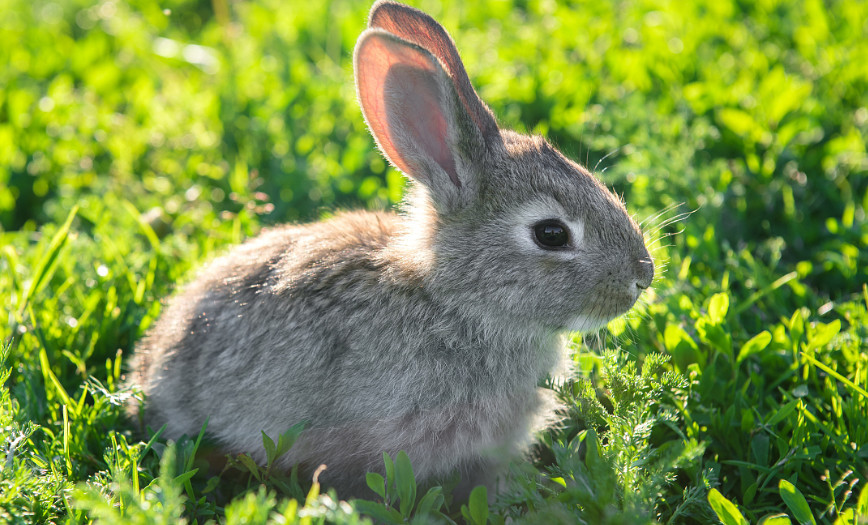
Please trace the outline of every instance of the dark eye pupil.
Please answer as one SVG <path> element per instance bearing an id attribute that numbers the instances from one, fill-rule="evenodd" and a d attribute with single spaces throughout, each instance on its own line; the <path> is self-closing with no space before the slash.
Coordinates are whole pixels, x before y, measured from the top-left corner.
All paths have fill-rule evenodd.
<path id="1" fill-rule="evenodd" d="M 534 231 L 536 239 L 542 247 L 562 247 L 566 245 L 568 241 L 568 234 L 566 228 L 562 225 L 556 222 L 551 221 L 547 221 L 538 224 L 534 227 Z"/>

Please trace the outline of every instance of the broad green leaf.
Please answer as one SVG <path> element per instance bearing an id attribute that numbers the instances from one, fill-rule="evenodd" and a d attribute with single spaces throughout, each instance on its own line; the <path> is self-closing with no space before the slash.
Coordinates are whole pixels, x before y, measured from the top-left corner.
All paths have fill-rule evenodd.
<path id="1" fill-rule="evenodd" d="M 385 493 L 385 480 L 382 475 L 372 472 L 368 472 L 366 475 L 366 483 L 369 488 L 378 495 L 385 501 L 386 494 Z"/>
<path id="2" fill-rule="evenodd" d="M 729 296 L 724 293 L 718 293 L 711 297 L 709 302 L 708 313 L 710 320 L 715 324 L 720 324 L 725 320 L 729 307 Z"/>
<path id="3" fill-rule="evenodd" d="M 726 498 L 716 489 L 712 488 L 708 494 L 708 502 L 718 517 L 724 525 L 749 525 L 748 522 L 734 504 Z"/>
<path id="4" fill-rule="evenodd" d="M 673 357 L 673 361 L 682 372 L 686 370 L 689 365 L 700 361 L 700 355 L 697 344 L 681 326 L 674 324 L 668 324 L 664 331 L 664 343 L 667 349 Z"/>
<path id="5" fill-rule="evenodd" d="M 443 489 L 439 486 L 435 486 L 428 490 L 428 491 L 422 498 L 417 506 L 416 513 L 417 516 L 424 516 L 440 509 L 445 501 L 442 492 Z"/>
<path id="6" fill-rule="evenodd" d="M 220 477 L 215 476 L 208 479 L 205 487 L 201 491 L 202 494 L 207 494 L 213 491 L 219 486 L 221 479 Z"/>
<path id="7" fill-rule="evenodd" d="M 483 525 L 487 524 L 489 512 L 487 494 L 487 490 L 485 486 L 477 486 L 471 492 L 468 503 L 470 517 L 472 522 L 476 525 Z"/>
<path id="8" fill-rule="evenodd" d="M 303 421 L 296 424 L 279 436 L 276 452 L 275 460 L 283 456 L 287 452 L 289 451 L 303 431 L 307 423 Z"/>
<path id="9" fill-rule="evenodd" d="M 603 462 L 596 432 L 592 428 L 583 431 L 586 448 L 586 452 L 585 461 L 589 468 L 593 469 L 599 467 Z"/>
<path id="10" fill-rule="evenodd" d="M 398 495 L 400 499 L 399 505 L 401 514 L 405 517 L 409 517 L 415 505 L 417 487 L 414 474 L 410 460 L 406 453 L 402 450 L 398 454 L 395 461 L 396 486 Z"/>
<path id="11" fill-rule="evenodd" d="M 383 456 L 386 475 L 386 485 L 387 503 L 390 503 L 395 497 L 396 478 L 395 471 L 395 466 L 391 457 L 384 451 Z"/>
<path id="12" fill-rule="evenodd" d="M 259 466 L 256 463 L 251 457 L 245 454 L 238 454 L 237 458 L 249 471 L 258 481 L 261 481 L 261 478 Z"/>
<path id="13" fill-rule="evenodd" d="M 779 483 L 779 488 L 780 494 L 785 503 L 792 513 L 794 518 L 802 525 L 809 524 L 816 525 L 816 522 L 812 514 L 809 506 L 802 493 L 792 483 L 782 478 Z"/>
<path id="14" fill-rule="evenodd" d="M 272 464 L 276 455 L 276 448 L 274 443 L 272 439 L 263 431 L 261 431 L 263 444 L 266 452 L 267 462 L 269 468 Z"/>
<path id="15" fill-rule="evenodd" d="M 731 335 L 722 324 L 716 323 L 706 317 L 702 317 L 695 322 L 696 330 L 700 340 L 711 345 L 726 355 L 731 355 L 732 349 Z"/>
<path id="16" fill-rule="evenodd" d="M 405 520 L 397 510 L 393 508 L 388 508 L 381 504 L 366 500 L 353 500 L 353 507 L 361 513 L 365 514 L 375 519 L 377 523 L 383 523 L 388 525 L 405 523 Z"/>
<path id="17" fill-rule="evenodd" d="M 667 349 L 671 352 L 680 344 L 683 342 L 689 344 L 692 348 L 696 348 L 696 344 L 684 330 L 680 326 L 672 324 L 668 324 L 664 332 L 664 343 Z"/>
<path id="18" fill-rule="evenodd" d="M 832 322 L 827 324 L 820 323 L 815 327 L 813 329 L 808 341 L 808 350 L 818 350 L 825 346 L 840 332 L 841 326 L 841 321 L 837 319 Z"/>
<path id="19" fill-rule="evenodd" d="M 738 354 L 737 362 L 739 363 L 748 357 L 752 355 L 760 352 L 768 346 L 772 339 L 770 332 L 766 331 L 762 331 L 744 344 Z"/>

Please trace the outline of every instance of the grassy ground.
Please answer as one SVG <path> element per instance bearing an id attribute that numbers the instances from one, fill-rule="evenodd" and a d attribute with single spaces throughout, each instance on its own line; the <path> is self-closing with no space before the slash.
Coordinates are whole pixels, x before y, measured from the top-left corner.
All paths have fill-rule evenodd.
<path id="1" fill-rule="evenodd" d="M 160 302 L 202 259 L 274 222 L 313 219 L 340 207 L 388 207 L 400 198 L 403 179 L 376 154 L 352 96 L 350 54 L 369 5 L 345 0 L 322 2 L 168 0 L 158 5 L 146 1 L 0 0 L 0 169 L 0 332 L 4 361 L 0 382 L 0 521 L 165 521 L 290 522 L 439 521 L 558 523 L 868 523 L 868 237 L 868 3 L 840 1 L 553 2 L 547 1 L 412 2 L 441 20 L 459 44 L 472 79 L 504 125 L 545 134 L 566 153 L 595 169 L 657 237 L 655 256 L 668 265 L 641 313 L 613 323 L 606 335 L 574 342 L 575 377 L 550 384 L 569 406 L 560 425 L 540 436 L 532 457 L 514 466 L 509 485 L 490 506 L 479 491 L 464 508 L 448 504 L 449 488 L 416 488 L 405 457 L 389 458 L 395 475 L 367 500 L 348 505 L 306 480 L 236 457 L 221 471 L 196 438 L 170 445 L 157 436 L 143 443 L 122 414 L 124 367 L 135 344 L 160 312 Z M 292 431 L 263 440 L 272 460 L 292 443 Z"/>

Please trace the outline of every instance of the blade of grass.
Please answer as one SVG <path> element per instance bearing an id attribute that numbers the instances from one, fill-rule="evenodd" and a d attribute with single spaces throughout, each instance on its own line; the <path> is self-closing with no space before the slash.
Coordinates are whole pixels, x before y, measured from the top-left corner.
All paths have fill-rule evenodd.
<path id="1" fill-rule="evenodd" d="M 740 314 L 761 298 L 779 288 L 788 282 L 798 277 L 798 271 L 793 271 L 779 278 L 769 285 L 757 291 L 740 304 L 734 310 L 734 314 Z"/>
<path id="2" fill-rule="evenodd" d="M 193 502 L 195 500 L 195 493 L 190 480 L 194 474 L 199 470 L 192 468 L 195 460 L 196 454 L 203 438 L 210 418 L 206 416 L 206 419 L 202 426 L 188 458 L 187 458 L 185 466 L 186 473 L 175 480 L 179 482 L 183 481 L 185 491 Z M 182 478 L 182 476 L 187 476 Z"/>
<path id="3" fill-rule="evenodd" d="M 187 460 L 185 467 L 185 470 L 192 470 L 195 459 L 196 452 L 197 452 L 203 438 L 210 419 L 210 417 L 206 417 L 205 421 L 202 426 L 195 442 L 191 453 Z"/>
<path id="4" fill-rule="evenodd" d="M 64 405 L 64 409 L 65 411 L 67 406 L 72 407 L 78 406 L 76 405 L 69 396 L 52 370 L 51 371 L 46 351 L 45 351 L 44 347 L 39 350 L 39 359 L 47 389 L 49 383 L 53 385 L 58 395 L 61 399 Z M 77 416 L 77 412 L 72 415 Z"/>
<path id="5" fill-rule="evenodd" d="M 144 286 L 139 286 L 135 289 L 135 295 L 134 299 L 137 304 L 141 304 L 143 300 L 145 291 L 152 288 L 156 274 L 157 264 L 157 260 L 160 253 L 160 243 L 159 239 L 151 226 L 143 220 L 142 215 L 134 205 L 129 200 L 124 200 L 123 204 L 128 213 L 135 219 L 140 229 L 147 239 L 153 250 L 154 254 L 150 259 L 148 265 L 148 272 L 144 280 Z"/>
<path id="6" fill-rule="evenodd" d="M 22 315 L 34 294 L 42 289 L 49 280 L 51 275 L 56 267 L 55 263 L 61 250 L 66 243 L 72 222 L 79 210 L 79 206 L 76 204 L 70 212 L 61 228 L 56 232 L 49 245 L 48 251 L 44 254 L 36 264 L 31 283 L 22 297 L 17 310 Z"/>
<path id="7" fill-rule="evenodd" d="M 7 245 L 3 247 L 2 252 L 8 263 L 10 270 L 9 276 L 12 284 L 12 288 L 17 294 L 21 289 L 21 285 L 16 276 L 14 269 L 19 266 L 19 262 L 18 253 L 12 245 Z"/>
<path id="8" fill-rule="evenodd" d="M 824 364 L 805 352 L 800 352 L 803 358 L 813 365 L 831 375 L 846 386 L 866 399 L 868 399 L 868 391 L 860 387 L 836 371 Z"/>
<path id="9" fill-rule="evenodd" d="M 75 414 L 81 414 L 84 408 L 87 395 L 89 391 L 88 388 L 88 383 L 83 384 L 82 392 L 81 396 L 76 407 Z"/>
<path id="10" fill-rule="evenodd" d="M 154 444 L 155 444 L 167 427 L 165 423 L 164 425 L 158 429 L 147 443 L 140 453 L 138 454 L 137 461 L 144 457 L 152 448 Z"/>
<path id="11" fill-rule="evenodd" d="M 63 421 L 63 452 L 68 476 L 72 476 L 73 470 L 72 462 L 70 456 L 69 445 L 70 423 L 69 421 L 67 405 L 63 405 L 62 409 Z"/>
<path id="12" fill-rule="evenodd" d="M 145 500 L 144 495 L 141 491 L 140 487 L 140 483 L 138 469 L 138 463 L 136 455 L 131 455 L 131 476 L 133 488 L 134 492 L 140 496 L 140 500 L 143 501 Z"/>

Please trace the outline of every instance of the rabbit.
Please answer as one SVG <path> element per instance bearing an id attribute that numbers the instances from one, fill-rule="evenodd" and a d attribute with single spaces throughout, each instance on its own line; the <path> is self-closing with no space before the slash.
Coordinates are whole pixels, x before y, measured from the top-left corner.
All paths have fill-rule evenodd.
<path id="1" fill-rule="evenodd" d="M 556 406 L 538 385 L 563 362 L 568 332 L 596 329 L 629 310 L 654 278 L 654 265 L 640 230 L 619 199 L 583 167 L 567 159 L 542 138 L 502 129 L 474 90 L 451 37 L 435 20 L 417 9 L 388 0 L 375 2 L 353 53 L 355 86 L 365 121 L 383 155 L 410 180 L 399 212 L 346 211 L 319 222 L 270 228 L 209 263 L 171 301 L 134 351 L 128 382 L 144 394 L 129 407 L 129 414 L 155 429 L 165 425 L 164 438 L 195 435 L 207 419 L 207 434 L 226 453 L 245 453 L 265 463 L 261 432 L 274 438 L 301 420 L 306 427 L 279 467 L 327 465 L 319 482 L 337 489 L 340 496 L 375 496 L 365 485 L 365 472 L 383 472 L 383 453 L 407 452 L 419 482 L 437 481 L 458 471 L 467 484 L 492 485 L 509 461 L 526 451 L 536 430 L 550 421 Z"/>

